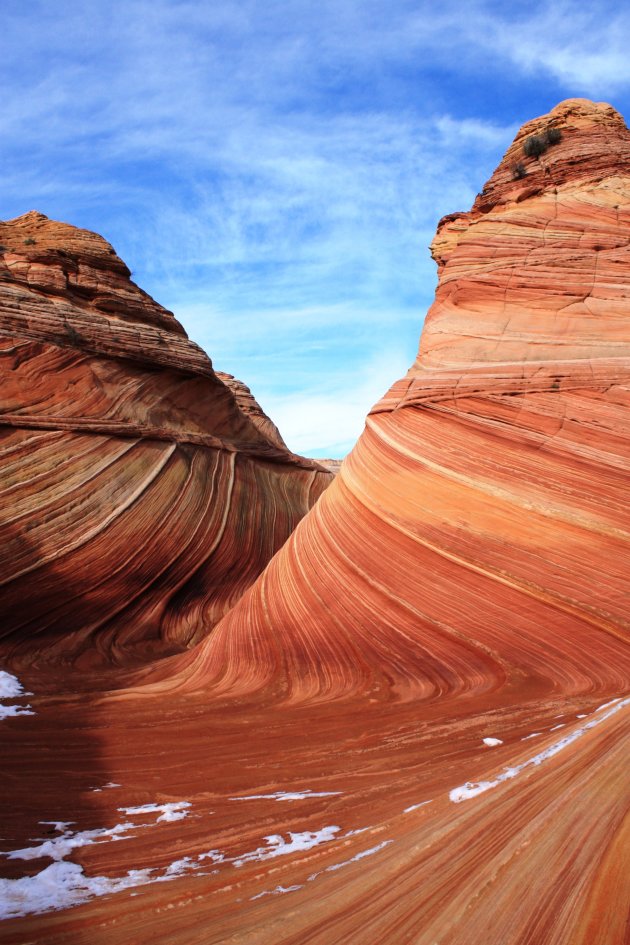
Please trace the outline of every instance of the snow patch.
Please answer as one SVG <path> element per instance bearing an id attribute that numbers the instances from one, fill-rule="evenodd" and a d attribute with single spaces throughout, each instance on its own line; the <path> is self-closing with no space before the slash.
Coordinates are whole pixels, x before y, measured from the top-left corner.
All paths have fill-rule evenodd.
<path id="1" fill-rule="evenodd" d="M 60 910 L 81 904 L 95 897 L 116 893 L 131 888 L 156 882 L 167 882 L 200 867 L 187 857 L 170 864 L 162 874 L 156 876 L 153 868 L 130 870 L 122 877 L 85 876 L 81 865 L 64 861 L 55 862 L 36 875 L 13 880 L 0 880 L 0 919 L 9 918 Z"/>
<path id="2" fill-rule="evenodd" d="M 483 742 L 486 746 L 490 747 L 494 747 L 503 744 L 503 741 L 500 739 L 492 737 L 484 737 Z"/>
<path id="3" fill-rule="evenodd" d="M 621 698 L 622 697 L 618 697 L 614 699 L 601 705 L 594 710 L 594 714 L 601 711 L 620 702 Z"/>
<path id="4" fill-rule="evenodd" d="M 429 804 L 432 803 L 432 799 L 412 805 L 404 809 L 404 813 L 408 813 L 412 812 Z"/>
<path id="5" fill-rule="evenodd" d="M 325 868 L 324 872 L 332 872 L 340 869 L 352 863 L 357 862 L 380 851 L 393 842 L 393 840 L 386 840 L 373 847 L 358 853 L 354 856 L 347 860 L 337 864 L 333 864 Z"/>
<path id="6" fill-rule="evenodd" d="M 184 875 L 190 871 L 200 869 L 200 864 L 196 862 L 190 857 L 187 856 L 175 861 L 168 866 L 164 875 L 164 876 L 159 879 L 165 880 L 172 877 Z"/>
<path id="7" fill-rule="evenodd" d="M 24 690 L 17 677 L 5 671 L 0 671 L 0 698 L 16 698 L 22 696 L 27 696 L 33 694 Z"/>
<path id="8" fill-rule="evenodd" d="M 215 863 L 221 863 L 225 861 L 225 855 L 218 850 L 214 849 L 199 855 L 198 858 L 200 861 L 204 859 L 211 859 Z"/>
<path id="9" fill-rule="evenodd" d="M 266 890 L 254 896 L 250 897 L 250 902 L 261 898 L 267 895 L 275 895 L 287 893 L 301 889 L 304 886 L 299 884 L 286 887 L 279 885 L 274 890 Z"/>
<path id="10" fill-rule="evenodd" d="M 451 790 L 449 794 L 450 800 L 454 803 L 458 803 L 464 800 L 470 799 L 486 791 L 500 783 L 498 781 L 492 782 L 485 781 L 476 783 L 468 782 L 464 785 L 458 787 Z"/>
<path id="11" fill-rule="evenodd" d="M 24 706 L 5 706 L 0 703 L 0 720 L 8 718 L 31 715 L 35 714 L 30 705 Z"/>
<path id="12" fill-rule="evenodd" d="M 0 699 L 13 699 L 28 696 L 33 694 L 24 690 L 17 677 L 5 671 L 0 671 Z M 7 706 L 0 703 L 0 720 L 27 715 L 34 715 L 35 713 L 30 705 L 24 706 L 15 705 L 11 706 Z"/>
<path id="13" fill-rule="evenodd" d="M 320 876 L 327 872 L 333 872 L 353 863 L 361 860 L 378 852 L 395 841 L 391 840 L 385 840 L 373 847 L 358 853 L 349 859 L 336 864 L 332 864 L 325 868 L 310 875 L 307 880 L 309 883 L 315 880 Z"/>
<path id="14" fill-rule="evenodd" d="M 191 806 L 190 802 L 184 801 L 179 802 L 160 804 L 149 804 L 133 807 L 121 807 L 117 810 L 130 816 L 152 813 L 159 813 L 162 815 L 157 818 L 156 823 L 163 822 L 173 822 L 181 820 L 188 816 L 187 808 Z"/>
<path id="15" fill-rule="evenodd" d="M 537 766 L 559 753 L 576 741 L 589 730 L 599 725 L 630 703 L 630 698 L 623 699 L 619 698 L 599 707 L 595 712 L 596 714 L 608 709 L 604 714 L 586 723 L 536 755 L 526 760 L 515 767 L 506 769 L 493 780 L 475 783 L 468 782 L 451 790 L 449 794 L 450 800 L 455 803 L 470 799 L 493 788 L 506 781 L 514 778 L 529 766 Z"/>
<path id="16" fill-rule="evenodd" d="M 154 826 L 162 820 L 176 820 L 188 814 L 182 809 L 190 806 L 189 801 L 176 803 L 145 805 L 138 808 L 121 808 L 130 815 L 152 813 L 162 814 L 152 823 L 139 823 L 130 821 L 107 828 L 99 828 L 75 832 L 69 829 L 73 822 L 55 821 L 40 821 L 40 824 L 53 826 L 61 836 L 44 840 L 37 845 L 1 854 L 10 859 L 32 860 L 42 857 L 49 857 L 54 862 L 34 876 L 0 880 L 0 919 L 59 910 L 83 903 L 94 897 L 108 894 L 148 883 L 169 881 L 192 871 L 200 869 L 200 863 L 187 856 L 176 860 L 159 873 L 153 868 L 131 870 L 121 877 L 86 877 L 80 865 L 64 860 L 74 849 L 93 844 L 128 839 L 134 835 L 131 831 Z"/>
<path id="17" fill-rule="evenodd" d="M 45 825 L 50 825 L 54 827 L 54 829 L 60 832 L 66 832 L 71 825 L 75 823 L 74 821 L 67 822 L 59 821 L 39 821 L 40 824 Z"/>
<path id="18" fill-rule="evenodd" d="M 315 792 L 308 789 L 301 792 L 287 792 L 279 791 L 274 793 L 254 795 L 231 797 L 230 801 L 240 801 L 256 799 L 272 799 L 276 801 L 295 801 L 318 797 L 338 796 L 343 793 L 339 791 L 335 791 Z"/>
<path id="19" fill-rule="evenodd" d="M 58 910 L 79 904 L 99 893 L 93 892 L 93 884 L 98 884 L 99 880 L 110 883 L 112 887 L 110 891 L 117 891 L 113 888 L 116 883 L 119 888 L 125 888 L 125 880 L 107 880 L 103 877 L 87 878 L 78 864 L 63 862 L 55 862 L 35 876 L 12 880 L 0 880 L 0 915 L 3 919 Z M 126 879 L 130 879 L 130 873 Z"/>
<path id="20" fill-rule="evenodd" d="M 20 849 L 4 854 L 8 859 L 18 859 L 27 860 L 48 857 L 55 861 L 61 861 L 75 849 L 96 843 L 116 839 L 122 834 L 125 834 L 139 826 L 129 822 L 130 823 L 118 824 L 111 828 L 100 828 L 76 832 L 65 829 L 60 837 L 45 840 L 39 845 Z"/>
<path id="21" fill-rule="evenodd" d="M 234 866 L 238 868 L 249 862 L 256 861 L 265 861 L 277 857 L 309 850 L 318 845 L 334 839 L 334 835 L 341 829 L 338 825 L 324 827 L 317 831 L 307 831 L 294 833 L 290 832 L 288 842 L 280 835 L 271 835 L 263 838 L 267 842 L 267 847 L 260 847 L 233 860 Z"/>

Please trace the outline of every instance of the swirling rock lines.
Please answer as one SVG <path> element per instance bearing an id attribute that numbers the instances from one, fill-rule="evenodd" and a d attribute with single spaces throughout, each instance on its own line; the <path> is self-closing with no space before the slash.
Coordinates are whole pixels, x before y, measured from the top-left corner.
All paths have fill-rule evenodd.
<path id="1" fill-rule="evenodd" d="M 470 212 L 443 219 L 432 247 L 441 277 L 414 366 L 372 409 L 360 440 L 326 490 L 255 581 L 234 574 L 235 560 L 256 558 L 252 545 L 276 523 L 272 503 L 232 518 L 254 496 L 284 492 L 295 479 L 280 475 L 288 463 L 315 498 L 320 472 L 293 458 L 279 463 L 266 452 L 281 445 L 242 387 L 233 385 L 252 426 L 251 450 L 199 450 L 187 439 L 120 438 L 62 430 L 7 429 L 5 460 L 17 516 L 29 517 L 38 487 L 52 517 L 37 522 L 38 540 L 51 549 L 59 533 L 72 542 L 74 500 L 61 498 L 62 470 L 50 470 L 69 436 L 77 447 L 67 466 L 67 496 L 75 495 L 88 464 L 96 487 L 111 466 L 128 492 L 160 470 L 130 509 L 146 504 L 138 523 L 154 523 L 154 534 L 143 532 L 138 554 L 172 534 L 169 547 L 183 544 L 177 484 L 197 477 L 206 485 L 193 494 L 213 508 L 198 547 L 208 549 L 228 600 L 209 637 L 196 636 L 216 598 L 185 581 L 164 610 L 160 625 L 198 644 L 187 651 L 111 678 L 91 676 L 101 695 L 59 693 L 41 671 L 23 676 L 35 714 L 6 720 L 8 808 L 15 812 L 8 851 L 27 848 L 36 820 L 77 820 L 75 831 L 113 831 L 119 809 L 186 802 L 189 817 L 137 836 L 76 850 L 72 871 L 122 890 L 59 913 L 8 920 L 6 945 L 37 939 L 58 945 L 86 935 L 98 945 L 135 941 L 161 945 L 471 945 L 625 945 L 629 910 L 627 780 L 630 668 L 628 640 L 630 327 L 630 133 L 612 107 L 572 99 L 524 127 Z M 132 646 L 144 611 L 131 608 L 109 616 L 100 639 L 104 649 Z M 539 158 L 526 158 L 524 179 L 512 172 L 527 138 L 553 126 L 563 135 Z M 99 780 L 86 767 L 83 731 L 98 739 Z M 39 761 L 51 742 L 63 792 L 42 773 Z M 157 608 L 171 579 L 165 570 L 162 590 L 137 584 Z M 186 438 L 198 430 L 179 400 Z M 15 567 L 37 559 L 16 546 Z M 144 885 L 125 892 L 129 869 Z M 89 516 L 108 515 L 103 496 Z M 33 407 L 42 424 L 51 404 Z"/>
<path id="2" fill-rule="evenodd" d="M 247 588 L 332 478 L 321 466 L 289 452 L 272 424 L 259 424 L 264 415 L 248 392 L 247 410 L 241 409 L 231 389 L 214 374 L 209 357 L 188 339 L 176 320 L 130 281 L 128 270 L 102 238 L 32 213 L 0 225 L 0 363 L 3 379 L 0 407 L 0 484 L 3 500 L 0 652 L 17 666 L 37 660 L 128 663 L 181 650 L 199 640 Z"/>

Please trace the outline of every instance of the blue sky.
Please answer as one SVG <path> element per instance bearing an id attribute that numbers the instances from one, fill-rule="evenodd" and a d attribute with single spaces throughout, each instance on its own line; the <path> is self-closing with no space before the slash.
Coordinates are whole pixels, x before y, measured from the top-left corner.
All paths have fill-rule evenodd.
<path id="1" fill-rule="evenodd" d="M 67 0 L 62 4 L 2 0 L 0 66 L 2 72 L 0 218 L 7 219 L 31 209 L 104 234 L 133 271 L 135 281 L 173 312 L 218 367 L 246 381 L 294 450 L 314 456 L 343 456 L 360 433 L 369 407 L 411 364 L 437 279 L 427 246 L 443 213 L 468 209 L 522 122 L 543 113 L 565 97 L 582 96 L 610 102 L 630 119 L 630 9 L 614 3 L 428 2 L 421 0 L 214 0 L 208 3 L 185 0 Z"/>

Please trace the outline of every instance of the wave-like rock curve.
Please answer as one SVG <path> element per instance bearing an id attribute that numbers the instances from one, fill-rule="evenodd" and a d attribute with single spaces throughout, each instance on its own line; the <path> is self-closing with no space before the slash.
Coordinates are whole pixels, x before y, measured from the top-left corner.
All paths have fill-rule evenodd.
<path id="1" fill-rule="evenodd" d="M 628 572 L 628 517 L 625 499 L 630 441 L 627 418 L 630 372 L 630 277 L 628 273 L 630 136 L 620 116 L 609 107 L 572 99 L 523 128 L 471 212 L 443 219 L 432 247 L 441 268 L 436 300 L 427 317 L 416 364 L 373 408 L 363 435 L 332 486 L 242 602 L 222 622 L 197 663 L 197 678 L 216 677 L 229 692 L 271 685 L 290 699 L 330 698 L 345 692 L 374 692 L 378 698 L 443 697 L 448 693 L 527 681 L 528 691 L 587 692 L 608 676 L 617 687 L 624 683 L 628 605 L 624 590 Z M 558 127 L 562 137 L 537 158 L 526 158 L 528 174 L 515 180 L 510 169 L 528 137 L 541 134 Z"/>
<path id="2" fill-rule="evenodd" d="M 331 479 L 321 466 L 291 454 L 276 431 L 250 395 L 245 410 L 232 390 L 214 373 L 210 359 L 189 339 L 176 319 L 133 283 L 128 270 L 105 239 L 32 212 L 0 226 L 0 354 L 3 383 L 0 407 L 0 475 L 3 490 L 0 613 L 2 653 L 13 661 L 45 659 L 124 662 L 188 647 L 204 636 L 253 581 Z"/>
<path id="3" fill-rule="evenodd" d="M 471 212 L 442 220 L 433 247 L 441 277 L 415 365 L 370 412 L 364 433 L 333 482 L 257 580 L 198 646 L 106 698 L 15 696 L 23 710 L 9 721 L 8 808 L 16 812 L 5 860 L 9 904 L 6 945 L 39 938 L 51 945 L 149 942 L 153 945 L 435 945 L 624 945 L 629 909 L 627 784 L 630 660 L 627 631 L 630 360 L 630 133 L 611 107 L 572 99 L 523 128 Z M 33 763 L 51 744 L 65 793 Z M 48 847 L 33 839 L 36 821 L 54 821 Z M 99 745 L 86 766 L 85 730 Z M 547 149 L 535 155 L 526 141 L 546 136 Z M 51 906 L 50 885 L 66 897 Z M 39 679 L 33 673 L 23 680 L 35 692 Z"/>

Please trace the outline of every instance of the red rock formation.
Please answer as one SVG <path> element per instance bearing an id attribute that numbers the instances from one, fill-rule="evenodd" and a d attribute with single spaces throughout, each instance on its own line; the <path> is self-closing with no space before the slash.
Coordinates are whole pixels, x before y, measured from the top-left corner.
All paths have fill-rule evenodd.
<path id="1" fill-rule="evenodd" d="M 549 606 L 554 623 L 568 621 L 574 638 L 584 624 L 616 637 L 628 611 L 621 590 L 627 571 L 624 519 L 629 433 L 626 420 L 630 337 L 630 277 L 628 273 L 630 136 L 621 117 L 610 106 L 569 99 L 547 115 L 524 126 L 471 212 L 443 219 L 432 247 L 439 264 L 439 286 L 423 332 L 417 362 L 371 411 L 366 430 L 325 499 L 304 522 L 254 588 L 228 616 L 205 651 L 207 661 L 236 689 L 282 678 L 291 697 L 323 697 L 367 686 L 366 672 L 379 693 L 428 695 L 470 683 L 467 677 L 444 668 L 434 652 L 444 646 L 443 626 L 448 608 L 449 638 L 464 666 L 482 646 L 492 653 L 497 630 L 521 639 L 533 617 L 521 598 Z M 525 158 L 527 177 L 514 181 L 511 170 L 528 136 L 557 126 L 563 137 L 537 159 Z M 276 572 L 301 587 L 299 611 L 274 590 Z M 258 675 L 254 678 L 222 653 L 223 640 L 233 654 L 236 638 Z M 561 672 L 536 649 L 527 657 L 528 675 Z M 300 559 L 306 554 L 319 579 L 300 580 Z M 265 621 L 259 621 L 259 595 L 265 587 Z M 462 595 L 470 580 L 469 610 Z M 608 562 L 606 580 L 599 578 L 603 561 Z M 306 635 L 304 613 L 313 615 Z M 502 606 L 499 588 L 511 601 Z M 452 614 L 445 601 L 457 602 Z"/>
<path id="2" fill-rule="evenodd" d="M 143 686 L 130 687 L 91 706 L 90 699 L 30 699 L 37 716 L 8 720 L 7 808 L 16 812 L 6 848 L 20 851 L 5 863 L 21 877 L 31 856 L 40 872 L 67 843 L 75 848 L 44 879 L 64 880 L 72 910 L 8 920 L 5 942 L 96 943 L 311 945 L 471 945 L 623 945 L 630 899 L 626 787 L 630 662 L 627 633 L 629 384 L 630 133 L 610 107 L 570 100 L 524 128 L 471 213 L 442 221 L 434 246 L 441 279 L 414 367 L 372 410 L 364 434 L 333 483 L 258 579 L 197 649 L 174 659 Z M 522 141 L 550 125 L 560 127 L 563 137 L 535 160 L 522 155 Z M 63 839 L 44 851 L 33 840 L 36 820 L 76 820 L 53 833 Z M 32 762 L 52 743 L 53 754 L 66 794 Z M 87 768 L 83 731 L 99 741 Z M 528 177 L 513 180 L 511 164 L 524 162 Z M 120 785 L 94 794 L 88 788 L 108 782 Z M 100 829 L 99 842 L 86 846 L 90 829 Z M 36 673 L 23 680 L 37 691 Z"/>
<path id="3" fill-rule="evenodd" d="M 174 651 L 203 637 L 257 575 L 330 480 L 318 464 L 290 454 L 272 423 L 259 424 L 252 397 L 245 408 L 213 371 L 209 357 L 188 338 L 176 319 L 130 281 L 128 269 L 103 238 L 32 212 L 0 226 L 0 355 L 2 359 L 0 474 L 3 492 L 0 621 L 4 654 L 47 652 L 64 660 L 84 650 L 92 660 L 95 646 L 103 657 L 127 662 L 137 650 Z"/>
<path id="4" fill-rule="evenodd" d="M 241 381 L 231 375 L 217 370 L 216 375 L 232 392 L 239 408 L 261 431 L 268 440 L 284 451 L 288 449 L 277 427 L 273 422 L 264 412 L 251 393 L 250 389 Z"/>

